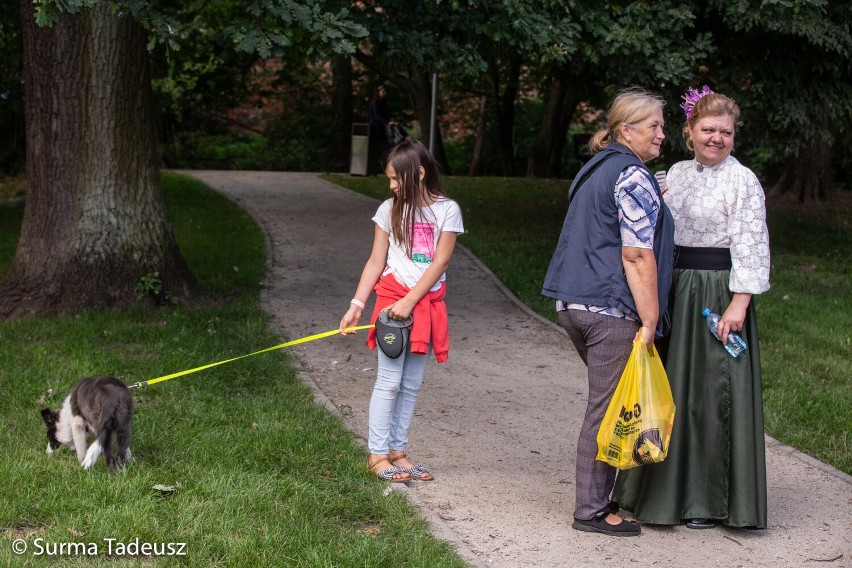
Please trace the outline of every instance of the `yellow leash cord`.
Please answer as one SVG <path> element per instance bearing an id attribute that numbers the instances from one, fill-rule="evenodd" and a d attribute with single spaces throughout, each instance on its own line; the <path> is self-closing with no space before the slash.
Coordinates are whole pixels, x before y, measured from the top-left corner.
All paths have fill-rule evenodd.
<path id="1" fill-rule="evenodd" d="M 320 333 L 288 342 L 244 355 L 195 368 L 163 376 L 146 381 L 138 382 L 128 386 L 128 389 L 143 388 L 153 384 L 204 370 L 216 366 L 232 362 L 241 359 L 264 353 L 331 336 L 340 333 L 339 329 Z M 347 332 L 373 328 L 373 324 L 354 327 L 346 328 Z"/>

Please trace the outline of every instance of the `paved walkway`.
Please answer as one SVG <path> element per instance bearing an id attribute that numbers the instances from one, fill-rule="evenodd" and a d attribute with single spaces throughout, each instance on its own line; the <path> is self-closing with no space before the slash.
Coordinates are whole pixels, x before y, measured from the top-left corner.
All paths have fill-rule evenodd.
<path id="1" fill-rule="evenodd" d="M 852 567 L 852 484 L 850 477 L 770 440 L 767 449 L 770 529 L 762 531 L 645 526 L 640 538 L 618 539 L 574 531 L 570 526 L 574 492 L 574 452 L 586 395 L 585 369 L 562 331 L 521 307 L 471 253 L 458 248 L 448 274 L 448 302 L 452 337 L 450 360 L 442 365 L 430 362 L 412 430 L 409 454 L 431 467 L 437 478 L 434 483 L 411 483 L 406 492 L 432 522 L 437 534 L 455 543 L 461 555 L 474 566 L 525 567 L 605 566 L 792 567 Z M 288 340 L 335 328 L 349 302 L 370 249 L 376 201 L 326 183 L 314 175 L 290 172 L 187 172 L 236 201 L 254 216 L 268 236 L 270 272 L 262 299 L 279 333 Z M 299 346 L 292 351 L 304 369 L 303 377 L 319 387 L 318 399 L 330 401 L 356 434 L 365 434 L 367 406 L 375 374 L 375 355 L 366 348 L 362 336 L 336 337 Z"/>

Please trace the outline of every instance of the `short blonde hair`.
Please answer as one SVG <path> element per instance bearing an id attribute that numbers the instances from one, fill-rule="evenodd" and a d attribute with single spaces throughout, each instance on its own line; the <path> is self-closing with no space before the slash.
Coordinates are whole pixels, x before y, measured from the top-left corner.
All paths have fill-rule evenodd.
<path id="1" fill-rule="evenodd" d="M 661 97 L 641 88 L 634 87 L 620 92 L 613 100 L 607 114 L 607 127 L 595 133 L 589 143 L 589 149 L 593 152 L 599 152 L 610 144 L 619 141 L 619 127 L 623 124 L 630 126 L 640 123 L 665 106 L 665 101 Z"/>
<path id="2" fill-rule="evenodd" d="M 724 95 L 717 93 L 710 93 L 700 98 L 695 104 L 691 112 L 684 125 L 682 132 L 687 147 L 690 151 L 694 151 L 694 145 L 689 133 L 691 128 L 695 126 L 700 119 L 712 116 L 721 116 L 728 115 L 732 116 L 734 124 L 734 134 L 738 126 L 743 126 L 740 120 L 740 109 L 734 100 Z"/>

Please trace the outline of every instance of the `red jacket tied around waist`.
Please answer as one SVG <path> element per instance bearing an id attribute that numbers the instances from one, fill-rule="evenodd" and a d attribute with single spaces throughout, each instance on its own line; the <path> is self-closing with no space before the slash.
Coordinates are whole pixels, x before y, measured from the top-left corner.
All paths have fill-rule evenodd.
<path id="1" fill-rule="evenodd" d="M 442 363 L 448 359 L 449 343 L 448 316 L 444 300 L 446 293 L 446 281 L 439 290 L 427 293 L 413 308 L 413 324 L 410 334 L 411 353 L 428 354 L 429 343 L 431 343 L 437 362 Z M 380 312 L 405 296 L 410 290 L 394 278 L 392 274 L 383 275 L 374 288 L 376 295 L 375 307 L 371 319 L 371 324 L 375 323 Z M 371 350 L 376 348 L 376 331 L 373 327 L 369 331 L 366 343 Z"/>

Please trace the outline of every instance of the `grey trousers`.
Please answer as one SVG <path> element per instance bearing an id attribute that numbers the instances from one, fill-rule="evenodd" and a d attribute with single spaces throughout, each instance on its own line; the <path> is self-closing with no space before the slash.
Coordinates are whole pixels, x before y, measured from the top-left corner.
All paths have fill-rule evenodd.
<path id="1" fill-rule="evenodd" d="M 560 321 L 588 369 L 589 395 L 584 421 L 578 438 L 576 465 L 576 494 L 574 515 L 576 519 L 589 520 L 608 505 L 609 497 L 615 482 L 617 470 L 604 462 L 596 460 L 597 448 L 596 438 L 605 413 L 632 350 L 633 341 L 640 326 L 638 322 L 580 310 L 569 309 L 558 313 Z"/>

